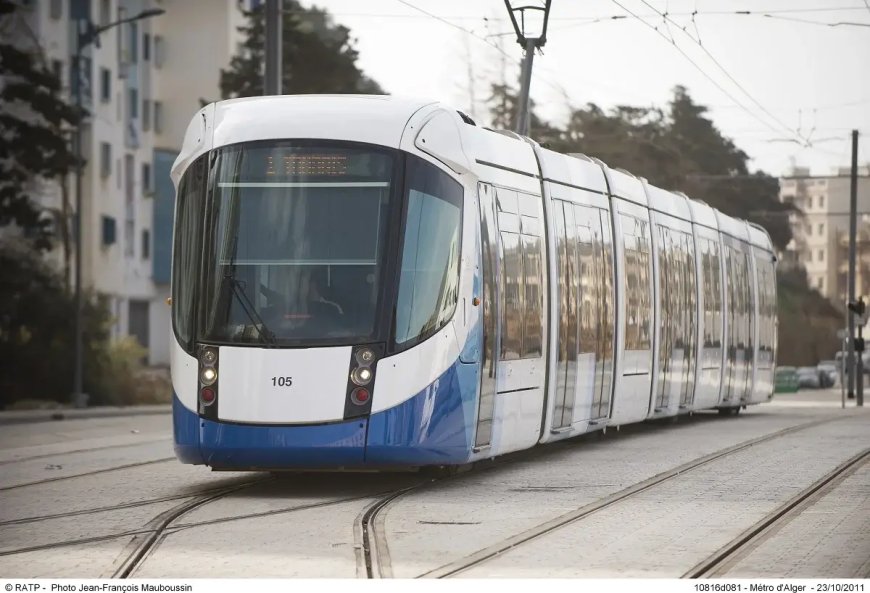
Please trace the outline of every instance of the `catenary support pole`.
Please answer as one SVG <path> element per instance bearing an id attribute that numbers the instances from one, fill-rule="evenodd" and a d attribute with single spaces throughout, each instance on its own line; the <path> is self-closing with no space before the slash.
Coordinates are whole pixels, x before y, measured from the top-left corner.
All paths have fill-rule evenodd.
<path id="1" fill-rule="evenodd" d="M 856 299 L 856 284 L 855 280 L 856 268 L 857 203 L 857 164 L 858 130 L 852 130 L 852 158 L 850 204 L 849 235 L 848 287 L 847 303 L 853 303 Z M 856 371 L 854 342 L 855 338 L 855 319 L 853 314 L 847 310 L 848 322 L 849 344 L 847 364 L 849 372 L 848 398 L 855 398 L 855 387 Z"/>
<path id="2" fill-rule="evenodd" d="M 852 151 L 850 197 L 850 297 L 852 303 L 856 297 L 856 283 L 855 279 L 857 251 L 857 190 L 858 168 L 858 130 L 852 130 Z M 857 354 L 857 403 L 859 407 L 863 406 L 863 359 L 864 351 L 863 340 L 861 340 L 861 347 Z M 863 327 L 858 327 L 859 338 L 863 338 Z M 854 317 L 850 316 L 852 322 L 854 327 Z M 864 314 L 861 321 L 863 325 Z"/>
<path id="3" fill-rule="evenodd" d="M 530 127 L 530 90 L 533 62 L 536 45 L 536 39 L 526 40 L 525 53 L 522 64 L 521 77 L 521 85 L 519 98 L 517 126 L 516 132 L 521 135 L 528 136 Z"/>
<path id="4" fill-rule="evenodd" d="M 74 224 L 75 246 L 75 309 L 74 332 L 74 371 L 72 401 L 73 406 L 78 408 L 87 406 L 87 396 L 83 391 L 83 305 L 82 282 L 82 252 L 84 248 L 82 233 L 82 200 L 83 170 L 82 137 L 83 131 L 82 102 L 82 87 L 83 83 L 82 68 L 82 41 L 84 21 L 78 20 L 76 24 L 76 51 L 74 59 L 75 93 L 75 105 L 78 116 L 74 137 L 74 153 L 76 158 L 75 173 L 75 213 Z"/>
<path id="5" fill-rule="evenodd" d="M 264 95 L 282 95 L 282 13 L 281 6 L 282 0 L 266 0 L 265 9 L 265 56 Z"/>

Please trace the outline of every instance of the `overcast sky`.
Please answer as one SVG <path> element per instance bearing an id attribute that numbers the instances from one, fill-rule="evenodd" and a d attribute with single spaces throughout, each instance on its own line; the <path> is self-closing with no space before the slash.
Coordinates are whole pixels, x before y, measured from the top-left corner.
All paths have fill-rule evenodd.
<path id="1" fill-rule="evenodd" d="M 675 85 L 685 85 L 696 102 L 709 106 L 713 122 L 751 156 L 750 166 L 779 176 L 793 165 L 811 167 L 813 174 L 826 174 L 834 167 L 850 165 L 850 129 L 860 130 L 859 162 L 870 161 L 870 0 L 646 0 L 553 0 L 546 47 L 535 58 L 532 92 L 539 114 L 557 124 L 564 122 L 569 107 L 593 102 L 606 109 L 615 105 L 665 106 Z M 447 102 L 488 124 L 485 102 L 489 83 L 503 78 L 516 83 L 522 52 L 513 35 L 497 35 L 511 30 L 503 0 L 303 0 L 303 4 L 324 7 L 353 32 L 360 55 L 359 65 L 391 94 L 429 97 Z M 821 23 L 860 23 L 867 26 L 814 24 L 791 19 Z M 618 6 L 617 2 L 647 22 L 643 23 Z M 540 0 L 524 0 L 523 4 L 544 3 Z M 660 13 L 667 12 L 673 22 L 664 20 Z M 732 14 L 750 9 L 752 15 Z"/>

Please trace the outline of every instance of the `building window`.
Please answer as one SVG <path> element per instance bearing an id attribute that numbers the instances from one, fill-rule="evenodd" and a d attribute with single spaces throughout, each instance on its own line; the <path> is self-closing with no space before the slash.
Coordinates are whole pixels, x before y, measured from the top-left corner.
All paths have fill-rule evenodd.
<path id="1" fill-rule="evenodd" d="M 824 277 L 820 276 L 816 278 L 816 283 L 818 290 L 823 291 L 824 289 Z"/>
<path id="2" fill-rule="evenodd" d="M 149 230 L 142 230 L 142 236 L 141 255 L 142 259 L 150 259 L 150 234 Z"/>
<path id="3" fill-rule="evenodd" d="M 812 250 L 810 250 L 806 252 L 806 254 L 807 262 L 811 262 L 813 261 L 812 257 L 813 255 Z"/>
<path id="4" fill-rule="evenodd" d="M 158 101 L 153 101 L 153 118 L 154 130 L 157 134 L 162 132 L 162 120 L 163 116 L 162 111 L 162 102 Z"/>
<path id="5" fill-rule="evenodd" d="M 818 203 L 819 208 L 824 208 L 825 206 L 825 196 L 819 196 L 819 205 Z"/>
<path id="6" fill-rule="evenodd" d="M 807 207 L 808 209 L 812 209 L 813 207 L 813 197 L 809 195 L 807 203 Z"/>
<path id="7" fill-rule="evenodd" d="M 101 143 L 100 158 L 100 173 L 102 178 L 107 178 L 111 173 L 111 162 L 112 158 L 111 151 L 111 144 L 104 142 Z"/>
<path id="8" fill-rule="evenodd" d="M 155 35 L 153 40 L 154 48 L 154 63 L 156 68 L 160 68 L 163 64 L 165 57 L 165 45 L 163 37 Z"/>
<path id="9" fill-rule="evenodd" d="M 151 167 L 149 163 L 142 163 L 142 181 L 143 191 L 147 192 L 150 191 L 152 186 L 151 181 Z"/>
<path id="10" fill-rule="evenodd" d="M 818 249 L 818 261 L 820 262 L 824 262 L 825 254 L 825 253 L 824 249 L 820 249 L 819 251 Z"/>
<path id="11" fill-rule="evenodd" d="M 129 45 L 129 63 L 136 63 L 138 59 L 138 23 L 133 22 L 129 24 L 130 28 Z"/>
<path id="12" fill-rule="evenodd" d="M 63 62 L 60 60 L 51 60 L 51 68 L 59 86 L 63 88 Z"/>
<path id="13" fill-rule="evenodd" d="M 130 119 L 138 119 L 138 93 L 137 89 L 129 89 L 129 97 Z"/>
<path id="14" fill-rule="evenodd" d="M 105 68 L 101 68 L 100 75 L 100 98 L 103 103 L 108 103 L 111 99 L 111 73 L 109 69 Z"/>
<path id="15" fill-rule="evenodd" d="M 149 61 L 151 52 L 151 37 L 149 33 L 144 33 L 142 43 L 142 53 L 143 61 Z"/>
<path id="16" fill-rule="evenodd" d="M 142 131 L 149 131 L 151 126 L 151 101 L 147 99 L 143 100 L 142 119 Z"/>
<path id="17" fill-rule="evenodd" d="M 100 5 L 100 25 L 106 25 L 110 23 L 111 17 L 111 0 L 101 0 Z"/>
<path id="18" fill-rule="evenodd" d="M 824 223 L 820 223 L 819 225 L 818 223 L 818 233 L 820 236 L 824 234 Z"/>
<path id="19" fill-rule="evenodd" d="M 116 242 L 116 223 L 115 218 L 103 215 L 102 218 L 102 246 L 110 246 Z"/>
<path id="20" fill-rule="evenodd" d="M 62 0 L 51 0 L 50 5 L 50 19 L 58 20 L 62 18 L 63 4 Z"/>

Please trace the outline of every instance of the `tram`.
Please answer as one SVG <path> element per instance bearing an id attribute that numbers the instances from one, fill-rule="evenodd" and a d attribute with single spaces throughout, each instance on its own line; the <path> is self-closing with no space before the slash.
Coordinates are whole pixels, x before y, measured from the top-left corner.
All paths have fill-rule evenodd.
<path id="1" fill-rule="evenodd" d="M 581 154 L 558 154 L 514 133 L 483 128 L 462 113 L 440 103 L 383 96 L 313 95 L 236 99 L 209 104 L 194 115 L 171 173 L 177 192 L 173 253 L 171 362 L 175 451 L 180 461 L 225 470 L 271 470 L 301 468 L 387 468 L 461 465 L 614 426 L 713 408 L 727 414 L 773 398 L 776 330 L 775 252 L 765 230 Z"/>

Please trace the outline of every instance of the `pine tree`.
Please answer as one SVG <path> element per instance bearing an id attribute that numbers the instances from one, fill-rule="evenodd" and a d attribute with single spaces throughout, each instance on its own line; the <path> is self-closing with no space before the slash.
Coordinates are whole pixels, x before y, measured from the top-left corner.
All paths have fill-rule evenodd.
<path id="1" fill-rule="evenodd" d="M 333 23 L 329 13 L 316 7 L 304 8 L 295 0 L 284 0 L 282 39 L 282 90 L 283 94 L 339 93 L 383 94 L 381 87 L 373 80 L 367 77 L 356 65 L 358 54 L 348 28 Z M 239 29 L 245 39 L 240 54 L 234 55 L 227 70 L 221 70 L 220 87 L 223 98 L 259 96 L 263 94 L 265 27 L 264 8 L 262 4 L 246 14 L 249 23 Z"/>
<path id="2" fill-rule="evenodd" d="M 15 45 L 9 35 L 4 35 L 0 44 L 0 226 L 14 225 L 22 229 L 35 248 L 42 250 L 50 249 L 52 245 L 51 221 L 33 199 L 31 193 L 35 185 L 41 181 L 61 181 L 76 167 L 76 159 L 70 148 L 68 132 L 78 121 L 79 113 L 63 98 L 58 78 L 34 54 Z M 18 5 L 9 0 L 0 0 L 0 19 L 14 19 Z"/>

